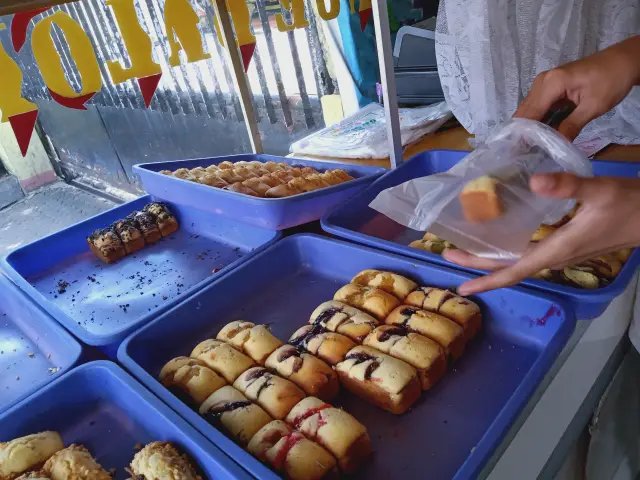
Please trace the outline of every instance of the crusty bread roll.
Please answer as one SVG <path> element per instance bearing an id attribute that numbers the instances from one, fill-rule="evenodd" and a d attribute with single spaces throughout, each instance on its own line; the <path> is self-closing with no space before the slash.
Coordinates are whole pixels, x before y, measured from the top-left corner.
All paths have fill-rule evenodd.
<path id="1" fill-rule="evenodd" d="M 234 382 L 239 375 L 255 365 L 251 359 L 231 346 L 219 340 L 208 339 L 202 342 L 195 347 L 190 356 L 203 361 L 209 367 L 224 377 L 226 381 L 230 383 Z"/>
<path id="2" fill-rule="evenodd" d="M 266 368 L 260 367 L 255 367 L 248 370 L 237 378 L 234 383 L 234 387 L 263 408 L 275 419 L 283 419 L 288 414 L 295 404 L 305 397 L 305 393 L 292 382 L 283 378 L 271 374 Z"/>
<path id="3" fill-rule="evenodd" d="M 321 480 L 339 478 L 334 457 L 318 444 L 306 438 L 302 433 L 295 431 L 283 421 L 275 420 L 262 428 L 252 439 L 248 446 L 248 451 L 260 460 L 267 463 L 290 480 Z"/>
<path id="4" fill-rule="evenodd" d="M 281 376 L 293 382 L 302 389 L 305 393 L 328 401 L 335 397 L 339 390 L 339 383 L 336 372 L 325 362 L 308 353 L 299 352 L 293 345 L 283 345 L 272 353 L 266 361 L 266 367 Z"/>
<path id="5" fill-rule="evenodd" d="M 47 460 L 54 454 L 64 448 L 62 440 L 59 434 L 54 431 L 45 431 L 38 433 L 29 435 L 6 442 L 0 443 L 0 480 L 12 480 L 27 471 L 39 468 Z"/>
<path id="6" fill-rule="evenodd" d="M 394 296 L 378 288 L 353 284 L 348 284 L 338 290 L 333 299 L 363 310 L 371 314 L 379 320 L 384 320 L 392 310 L 398 306 L 401 302 Z"/>
<path id="7" fill-rule="evenodd" d="M 227 384 L 224 378 L 214 371 L 206 366 L 203 361 L 182 356 L 172 359 L 162 368 L 159 377 L 160 382 L 166 387 L 178 394 L 181 399 L 185 400 L 185 396 L 179 393 L 186 393 L 190 401 L 186 403 L 192 403 L 198 406 L 215 391 Z"/>
<path id="8" fill-rule="evenodd" d="M 395 414 L 402 414 L 417 401 L 421 393 L 421 385 L 415 369 L 405 362 L 394 358 L 368 346 L 357 346 L 348 353 L 344 361 L 338 364 L 336 368 L 342 384 L 349 390 L 375 405 Z"/>
<path id="9" fill-rule="evenodd" d="M 446 372 L 447 366 L 447 360 L 443 348 L 433 340 L 419 334 L 410 332 L 403 327 L 392 325 L 383 325 L 376 328 L 364 341 L 364 345 L 372 347 L 393 357 L 404 361 L 416 369 L 423 390 L 429 390 L 441 379 Z"/>
<path id="10" fill-rule="evenodd" d="M 499 187 L 499 183 L 497 179 L 489 176 L 483 176 L 467 183 L 464 187 L 459 195 L 459 200 L 461 204 L 464 217 L 468 222 L 477 223 L 490 221 L 503 215 L 504 211 L 504 207 L 498 191 Z"/>
<path id="11" fill-rule="evenodd" d="M 479 306 L 470 300 L 459 296 L 447 290 L 431 287 L 419 287 L 405 299 L 405 303 L 427 311 L 437 313 L 454 321 L 464 329 L 466 342 L 472 339 L 480 329 L 482 324 L 482 314 Z"/>
<path id="12" fill-rule="evenodd" d="M 442 346 L 447 354 L 452 356 L 455 360 L 463 354 L 465 347 L 465 340 L 464 330 L 455 322 L 439 314 L 416 308 L 404 305 L 397 308 L 390 314 L 386 320 L 386 324 L 391 325 L 401 325 L 413 332 L 418 333 L 432 339 Z"/>
<path id="13" fill-rule="evenodd" d="M 366 313 L 344 303 L 336 301 L 328 301 L 317 307 L 311 315 L 309 322 L 311 324 L 318 324 L 330 331 L 341 334 L 351 339 L 357 343 L 361 343 L 364 339 L 379 323 L 377 319 Z"/>
<path id="14" fill-rule="evenodd" d="M 343 410 L 334 407 L 315 397 L 307 397 L 298 403 L 287 416 L 286 422 L 295 429 L 300 431 L 306 436 L 328 450 L 337 458 L 341 471 L 345 473 L 353 473 L 363 461 L 371 454 L 371 444 L 366 427 L 359 422 L 351 415 Z"/>
<path id="15" fill-rule="evenodd" d="M 43 468 L 44 471 L 49 474 L 52 480 L 79 480 L 83 479 L 98 480 L 112 480 L 111 475 L 95 460 L 87 449 L 81 445 L 73 444 L 68 447 L 57 452 L 46 461 Z"/>
<path id="16" fill-rule="evenodd" d="M 229 344 L 243 352 L 259 364 L 263 365 L 270 354 L 283 344 L 271 333 L 266 325 L 258 325 L 240 320 L 229 323 L 219 332 L 216 338 Z"/>
<path id="17" fill-rule="evenodd" d="M 225 386 L 215 392 L 203 402 L 199 410 L 200 415 L 217 428 L 221 426 L 231 437 L 242 446 L 246 446 L 257 431 L 273 419 L 258 405 L 251 402 L 239 391 L 231 386 Z"/>
<path id="18" fill-rule="evenodd" d="M 299 349 L 305 350 L 333 366 L 343 360 L 348 351 L 356 345 L 352 340 L 343 335 L 328 331 L 318 324 L 306 325 L 297 330 L 290 338 L 289 343 Z"/>
<path id="19" fill-rule="evenodd" d="M 146 445 L 143 449 L 136 453 L 130 465 L 131 472 L 136 479 L 141 477 L 147 480 L 155 479 L 180 480 L 202 480 L 202 478 L 196 471 L 194 466 L 189 459 L 186 454 L 182 454 L 175 446 L 168 442 L 155 441 Z"/>
<path id="20" fill-rule="evenodd" d="M 359 272 L 352 280 L 351 283 L 378 288 L 388 293 L 393 295 L 401 301 L 405 299 L 409 294 L 418 287 L 418 284 L 403 276 L 390 272 L 370 269 Z"/>

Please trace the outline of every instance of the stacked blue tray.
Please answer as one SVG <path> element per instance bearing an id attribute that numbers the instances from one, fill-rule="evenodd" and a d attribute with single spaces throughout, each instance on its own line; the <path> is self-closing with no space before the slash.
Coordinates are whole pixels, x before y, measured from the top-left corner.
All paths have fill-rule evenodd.
<path id="1" fill-rule="evenodd" d="M 115 468 L 115 480 L 128 479 L 132 477 L 125 471 L 139 447 L 154 441 L 166 441 L 171 442 L 190 457 L 205 479 L 209 480 L 228 479 L 247 479 L 251 478 L 243 469 L 207 440 L 169 408 L 152 395 L 115 364 L 110 362 L 100 361 L 83 365 L 66 374 L 27 399 L 0 415 L 0 442 L 47 430 L 59 431 L 66 447 L 75 442 L 86 446 L 97 461 L 107 470 Z"/>
<path id="2" fill-rule="evenodd" d="M 242 223 L 236 220 L 178 205 L 168 204 L 180 222 L 180 228 L 176 233 L 113 264 L 105 264 L 90 251 L 86 238 L 95 230 L 104 227 L 153 201 L 154 197 L 144 196 L 15 250 L 3 259 L 2 264 L 8 276 L 39 305 L 84 343 L 102 348 L 107 354 L 115 357 L 118 345 L 129 333 L 221 276 L 225 275 L 246 260 L 280 238 L 280 233 Z"/>
<path id="3" fill-rule="evenodd" d="M 575 315 L 560 299 L 522 288 L 509 288 L 482 294 L 474 298 L 481 306 L 484 317 L 483 331 L 469 344 L 466 352 L 433 390 L 429 391 L 404 415 L 396 416 L 381 410 L 344 391 L 333 403 L 352 414 L 368 428 L 376 454 L 353 477 L 365 479 L 475 478 L 558 355 L 575 328 Z M 162 365 L 176 356 L 189 355 L 196 343 L 215 336 L 227 322 L 241 319 L 259 324 L 268 324 L 277 337 L 286 341 L 294 331 L 308 322 L 311 313 L 320 303 L 332 299 L 335 292 L 361 270 L 372 268 L 397 272 L 425 285 L 447 288 L 455 287 L 475 275 L 357 245 L 314 235 L 294 235 L 284 239 L 240 266 L 231 274 L 219 279 L 140 329 L 125 340 L 118 351 L 118 359 L 136 377 L 212 442 L 258 478 L 274 480 L 277 476 L 207 422 L 157 381 Z"/>
<path id="4" fill-rule="evenodd" d="M 423 233 L 404 227 L 369 207 L 370 203 L 381 191 L 413 179 L 446 171 L 462 159 L 469 152 L 445 150 L 431 150 L 417 155 L 396 169 L 386 174 L 375 182 L 368 188 L 345 202 L 322 219 L 323 229 L 342 238 L 418 259 L 483 275 L 485 271 L 462 267 L 449 262 L 439 255 L 409 247 L 411 242 L 422 237 Z M 562 295 L 571 303 L 579 319 L 590 319 L 601 315 L 612 300 L 625 290 L 640 263 L 640 249 L 636 249 L 616 279 L 608 286 L 595 290 L 586 290 L 535 279 L 527 279 L 522 284 L 539 290 Z M 624 162 L 592 161 L 595 176 L 614 176 L 632 178 L 637 178 L 640 170 L 639 164 Z"/>

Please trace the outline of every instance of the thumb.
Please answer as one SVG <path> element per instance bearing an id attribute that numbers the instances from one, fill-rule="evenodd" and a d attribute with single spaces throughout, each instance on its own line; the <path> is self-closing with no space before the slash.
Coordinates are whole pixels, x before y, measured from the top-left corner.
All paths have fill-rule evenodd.
<path id="1" fill-rule="evenodd" d="M 531 179 L 530 186 L 532 191 L 537 194 L 545 197 L 575 199 L 584 201 L 598 191 L 597 184 L 597 179 L 591 178 L 579 177 L 570 173 L 555 173 L 551 174 L 546 174 L 536 175 Z"/>

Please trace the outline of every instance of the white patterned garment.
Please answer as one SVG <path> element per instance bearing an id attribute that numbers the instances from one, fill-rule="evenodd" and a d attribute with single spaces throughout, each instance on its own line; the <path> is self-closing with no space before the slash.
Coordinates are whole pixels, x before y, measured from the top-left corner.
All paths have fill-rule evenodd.
<path id="1" fill-rule="evenodd" d="M 436 39 L 436 50 L 439 73 L 447 102 L 462 125 L 480 139 L 484 139 L 493 128 L 509 119 L 528 92 L 536 74 L 588 55 L 640 33 L 640 0 L 441 0 L 438 16 Z M 619 106 L 587 125 L 577 141 L 585 141 L 600 137 L 615 143 L 640 143 L 640 87 L 635 87 L 631 93 Z"/>

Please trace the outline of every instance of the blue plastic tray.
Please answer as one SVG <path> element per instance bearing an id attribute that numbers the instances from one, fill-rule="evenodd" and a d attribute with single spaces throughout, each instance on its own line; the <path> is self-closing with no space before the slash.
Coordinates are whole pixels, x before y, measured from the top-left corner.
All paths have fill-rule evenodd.
<path id="1" fill-rule="evenodd" d="M 151 202 L 152 197 L 145 196 L 84 221 L 54 234 L 13 251 L 2 262 L 8 276 L 40 305 L 77 337 L 87 344 L 102 347 L 107 354 L 115 356 L 118 344 L 137 327 L 232 269 L 279 238 L 279 233 L 244 224 L 234 220 L 175 205 L 170 206 L 181 224 L 178 232 L 111 265 L 104 264 L 89 249 L 86 238 L 95 229 L 104 227 Z M 60 280 L 70 283 L 63 294 L 57 284 Z M 222 268 L 215 275 L 212 271 Z"/>
<path id="2" fill-rule="evenodd" d="M 0 413 L 63 374 L 78 362 L 82 352 L 80 344 L 48 315 L 37 306 L 8 279 L 0 273 L 0 373 Z"/>
<path id="3" fill-rule="evenodd" d="M 135 446 L 153 441 L 170 441 L 190 456 L 207 480 L 251 478 L 242 469 L 183 420 L 116 365 L 106 361 L 97 361 L 80 366 L 57 380 L 0 416 L 0 442 L 46 430 L 59 431 L 66 446 L 76 442 L 85 445 L 96 459 L 106 470 L 116 468 L 115 480 L 127 479 L 131 476 L 124 470 L 130 463 L 136 452 Z"/>
<path id="4" fill-rule="evenodd" d="M 145 190 L 149 193 L 174 203 L 205 210 L 239 220 L 246 223 L 273 230 L 282 230 L 319 219 L 326 213 L 367 186 L 387 169 L 373 167 L 302 160 L 265 155 L 247 154 L 223 157 L 142 164 L 134 166 L 133 170 L 139 176 Z M 179 168 L 187 168 L 204 167 L 226 161 L 257 161 L 263 162 L 272 161 L 313 167 L 321 171 L 328 169 L 343 169 L 353 176 L 355 180 L 330 187 L 286 198 L 272 199 L 258 198 L 207 186 L 157 173 L 162 170 L 174 171 Z"/>
<path id="5" fill-rule="evenodd" d="M 444 150 L 432 150 L 416 155 L 404 164 L 383 176 L 367 189 L 343 204 L 323 218 L 321 223 L 324 230 L 340 237 L 400 254 L 442 265 L 483 275 L 486 271 L 462 267 L 449 262 L 439 255 L 409 247 L 409 243 L 422 237 L 423 233 L 404 227 L 367 206 L 382 190 L 398 185 L 411 179 L 446 171 L 468 154 L 468 152 Z M 602 314 L 612 300 L 623 292 L 640 264 L 640 249 L 636 249 L 616 279 L 606 287 L 595 290 L 586 290 L 535 279 L 527 279 L 521 284 L 562 295 L 572 304 L 578 319 L 592 319 Z M 612 176 L 637 178 L 640 171 L 640 164 L 624 162 L 593 161 L 594 174 L 598 176 Z"/>
<path id="6" fill-rule="evenodd" d="M 387 413 L 344 391 L 334 403 L 343 407 L 368 427 L 376 453 L 355 477 L 364 479 L 419 478 L 448 479 L 475 478 L 516 416 L 551 365 L 573 331 L 575 324 L 574 314 L 551 297 L 517 287 L 482 294 L 475 299 L 482 305 L 485 321 L 483 331 L 469 346 L 465 354 L 432 391 L 426 393 L 406 415 L 398 416 Z M 288 237 L 144 327 L 123 342 L 117 357 L 133 374 L 218 446 L 260 479 L 276 478 L 271 472 L 226 438 L 155 380 L 163 364 L 177 355 L 187 355 L 198 342 L 214 335 L 228 322 L 239 319 L 269 324 L 276 336 L 286 340 L 299 327 L 305 324 L 314 308 L 330 298 L 358 272 L 366 268 L 386 269 L 406 275 L 423 284 L 447 288 L 457 286 L 472 275 L 349 243 L 312 235 L 297 235 Z"/>

